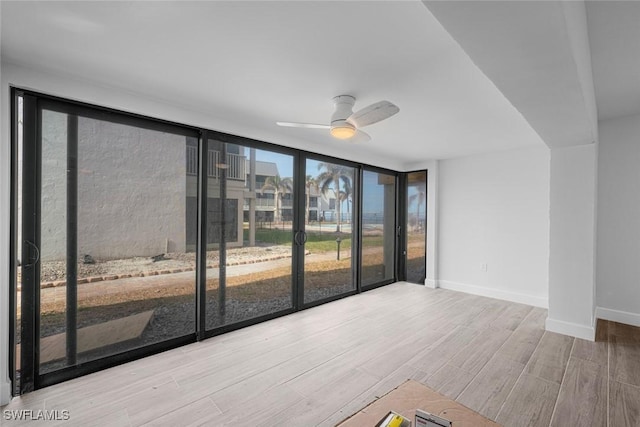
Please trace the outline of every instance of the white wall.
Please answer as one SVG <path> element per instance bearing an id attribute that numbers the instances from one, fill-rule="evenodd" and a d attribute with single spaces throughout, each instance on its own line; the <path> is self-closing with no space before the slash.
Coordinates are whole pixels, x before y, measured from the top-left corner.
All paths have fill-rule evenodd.
<path id="1" fill-rule="evenodd" d="M 8 350 L 9 346 L 8 329 L 8 310 L 9 286 L 8 282 L 9 272 L 9 238 L 10 220 L 10 154 L 9 145 L 3 136 L 8 134 L 6 127 L 8 121 L 3 120 L 6 113 L 2 106 L 9 105 L 4 102 L 6 98 L 0 97 L 0 116 L 2 120 L 0 142 L 0 405 L 8 403 L 10 396 L 10 387 L 8 367 Z M 0 81 L 2 81 L 2 62 L 0 56 Z M 0 2 L 0 17 L 2 8 L 2 2 Z"/>
<path id="2" fill-rule="evenodd" d="M 550 156 L 548 147 L 542 146 L 448 160 L 439 161 L 439 198 L 438 221 L 439 226 L 438 283 L 440 287 L 452 289 L 545 307 L 548 300 Z"/>
<path id="3" fill-rule="evenodd" d="M 596 293 L 597 317 L 629 324 L 640 326 L 640 198 L 638 188 L 640 184 L 640 115 L 600 121 L 600 141 L 598 157 L 598 179 L 597 258 Z"/>
<path id="4" fill-rule="evenodd" d="M 549 310 L 546 325 L 547 330 L 592 340 L 595 336 L 594 320 L 595 298 L 595 253 L 597 158 L 597 144 L 592 144 L 565 148 L 551 149 L 550 257 L 549 274 Z"/>

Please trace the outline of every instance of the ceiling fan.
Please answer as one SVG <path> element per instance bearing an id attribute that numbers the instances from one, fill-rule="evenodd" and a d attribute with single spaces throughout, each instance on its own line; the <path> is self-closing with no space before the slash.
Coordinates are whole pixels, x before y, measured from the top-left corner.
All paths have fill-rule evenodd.
<path id="1" fill-rule="evenodd" d="M 282 122 L 277 122 L 278 126 L 304 128 L 329 129 L 331 136 L 338 139 L 347 140 L 351 142 L 367 142 L 372 138 L 366 133 L 359 129 L 386 119 L 399 112 L 399 107 L 388 101 L 380 101 L 361 109 L 354 113 L 352 109 L 355 103 L 355 97 L 348 95 L 340 95 L 333 98 L 335 109 L 329 125 L 321 124 Z"/>

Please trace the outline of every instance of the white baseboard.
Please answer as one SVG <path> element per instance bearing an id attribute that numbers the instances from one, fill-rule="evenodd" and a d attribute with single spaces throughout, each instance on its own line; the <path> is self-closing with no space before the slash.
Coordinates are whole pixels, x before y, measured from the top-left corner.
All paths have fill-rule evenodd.
<path id="1" fill-rule="evenodd" d="M 438 281 L 434 279 L 425 279 L 425 286 L 430 288 L 434 289 L 438 288 Z"/>
<path id="2" fill-rule="evenodd" d="M 634 313 L 600 307 L 596 307 L 596 312 L 595 314 L 596 318 L 625 324 L 640 327 L 640 313 Z"/>
<path id="3" fill-rule="evenodd" d="M 586 325 L 563 321 L 547 317 L 545 324 L 547 331 L 558 333 L 590 341 L 595 341 L 595 327 L 592 325 Z"/>
<path id="4" fill-rule="evenodd" d="M 483 296 L 515 302 L 543 308 L 548 308 L 548 298 L 540 297 L 521 293 L 506 291 L 498 289 L 479 286 L 443 280 L 439 280 L 437 283 L 439 288 L 463 292 Z"/>
<path id="5" fill-rule="evenodd" d="M 4 383 L 0 383 L 0 406 L 5 405 L 9 403 L 12 397 L 11 392 L 11 383 L 9 382 L 2 382 Z"/>

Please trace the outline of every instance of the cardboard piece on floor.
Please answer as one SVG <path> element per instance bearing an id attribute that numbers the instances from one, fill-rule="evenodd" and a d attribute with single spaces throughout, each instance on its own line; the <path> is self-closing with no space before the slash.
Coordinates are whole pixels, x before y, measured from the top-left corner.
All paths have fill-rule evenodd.
<path id="1" fill-rule="evenodd" d="M 448 398 L 413 380 L 408 380 L 397 388 L 373 402 L 337 426 L 344 427 L 359 427 L 374 426 L 390 411 L 396 412 L 413 421 L 415 417 L 415 409 L 421 409 L 451 421 L 455 427 L 499 427 L 501 426 L 455 401 Z"/>

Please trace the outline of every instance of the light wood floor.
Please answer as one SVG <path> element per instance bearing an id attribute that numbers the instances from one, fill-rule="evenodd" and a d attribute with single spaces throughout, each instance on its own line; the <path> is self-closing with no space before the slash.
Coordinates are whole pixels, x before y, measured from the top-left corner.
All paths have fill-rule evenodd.
<path id="1" fill-rule="evenodd" d="M 417 285 L 399 283 L 170 351 L 44 389 L 13 400 L 4 410 L 30 409 L 69 410 L 70 420 L 58 424 L 86 426 L 199 425 L 332 426 L 411 377 L 506 426 L 640 426 L 640 332 L 635 328 L 603 321 L 598 333 L 598 341 L 593 343 L 543 331 L 547 310 L 444 290 L 433 290 Z M 3 419 L 3 426 L 20 425 Z"/>

